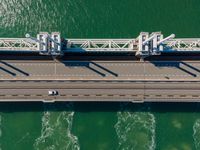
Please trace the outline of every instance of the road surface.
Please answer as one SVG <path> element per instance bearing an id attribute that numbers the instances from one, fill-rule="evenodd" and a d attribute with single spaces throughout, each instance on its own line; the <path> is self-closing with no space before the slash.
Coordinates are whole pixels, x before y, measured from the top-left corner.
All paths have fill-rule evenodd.
<path id="1" fill-rule="evenodd" d="M 155 61 L 147 62 L 125 61 L 65 61 L 60 62 L 56 61 L 27 61 L 19 60 L 15 61 L 9 60 L 11 61 L 0 61 L 0 80 L 200 80 L 200 61 Z"/>
<path id="2" fill-rule="evenodd" d="M 200 102 L 200 61 L 155 61 L 147 62 L 125 61 L 63 61 L 61 62 L 57 61 L 37 60 L 33 61 L 27 60 L 5 60 L 0 62 L 0 101 L 42 101 L 46 102 L 63 101 L 121 101 L 144 102 L 148 101 L 163 102 L 167 101 L 174 102 Z M 48 96 L 48 90 L 58 90 L 58 96 Z"/>

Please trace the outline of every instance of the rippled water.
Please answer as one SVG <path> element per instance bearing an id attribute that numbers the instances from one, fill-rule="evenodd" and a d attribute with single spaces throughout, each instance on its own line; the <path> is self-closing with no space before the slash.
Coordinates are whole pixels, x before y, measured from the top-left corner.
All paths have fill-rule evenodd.
<path id="1" fill-rule="evenodd" d="M 131 112 L 125 110 L 127 109 L 123 108 L 127 106 L 124 106 L 129 104 L 121 104 L 121 110 L 117 113 L 118 119 L 118 121 L 115 126 L 119 141 L 119 145 L 118 149 L 131 150 L 137 149 L 144 150 L 154 150 L 156 147 L 155 135 L 155 131 L 156 125 L 155 116 L 150 112 L 150 108 L 148 107 L 143 108 L 144 106 Z M 149 110 L 149 112 L 143 112 L 143 110 L 147 110 L 145 109 Z"/>
<path id="2" fill-rule="evenodd" d="M 77 137 L 72 134 L 71 131 L 73 123 L 73 119 L 74 113 L 73 111 L 65 111 L 51 112 L 49 111 L 49 107 L 55 107 L 52 105 L 48 106 L 45 106 L 45 110 L 42 117 L 42 121 L 41 136 L 36 139 L 34 144 L 34 148 L 37 150 L 56 150 L 58 149 L 63 150 L 68 149 L 79 150 L 80 148 L 79 146 Z M 69 106 L 69 108 L 73 108 L 74 107 L 70 104 L 67 104 L 66 106 L 66 110 Z"/>
<path id="3" fill-rule="evenodd" d="M 25 150 L 29 149 L 42 150 L 61 150 L 59 149 L 74 150 L 80 149 L 87 150 L 150 150 L 200 150 L 200 104 L 171 104 L 167 103 L 161 104 L 156 104 L 150 103 L 146 104 L 116 103 L 63 103 L 53 104 L 31 103 L 20 103 L 16 104 L 8 103 L 0 103 L 0 149 L 5 150 Z M 166 35 L 174 33 L 179 37 L 200 37 L 200 0 L 194 0 L 128 0 L 124 1 L 118 0 L 61 0 L 57 1 L 47 0 L 0 0 L 0 37 L 23 37 L 27 32 L 35 35 L 40 31 L 57 31 L 61 32 L 63 37 L 98 38 L 126 38 L 131 37 L 135 38 L 141 31 L 161 31 Z"/>

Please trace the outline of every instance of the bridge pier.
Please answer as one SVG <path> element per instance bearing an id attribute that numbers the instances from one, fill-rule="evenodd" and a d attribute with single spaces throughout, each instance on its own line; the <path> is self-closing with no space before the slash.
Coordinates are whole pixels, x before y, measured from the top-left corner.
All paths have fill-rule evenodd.
<path id="1" fill-rule="evenodd" d="M 37 42 L 39 53 L 42 55 L 48 55 L 49 53 L 49 49 L 48 40 L 47 36 L 48 38 L 48 33 L 46 32 L 40 32 L 37 36 L 37 40 L 42 42 L 40 43 L 41 42 Z"/>
<path id="2" fill-rule="evenodd" d="M 164 39 L 163 38 L 163 34 L 160 33 L 162 32 L 154 32 L 149 35 L 149 33 L 147 32 L 141 32 L 137 39 L 138 41 L 138 49 L 136 53 L 136 56 L 141 58 L 142 59 L 149 56 L 154 55 L 160 55 L 161 53 L 164 49 L 163 45 L 162 44 L 167 41 L 175 37 L 175 36 L 176 35 L 172 34 Z"/>
<path id="3" fill-rule="evenodd" d="M 58 56 L 63 55 L 62 49 L 60 48 L 62 48 L 61 37 L 59 32 L 52 32 L 51 34 L 51 38 L 49 38 L 51 41 L 51 54 L 55 56 Z"/>
<path id="4" fill-rule="evenodd" d="M 50 36 L 48 32 L 40 32 L 37 36 L 37 40 L 34 41 L 36 41 L 38 46 L 38 50 L 41 55 L 47 55 L 58 56 L 62 56 L 63 54 L 61 47 L 62 47 L 61 38 L 60 33 L 58 32 L 52 32 Z"/>

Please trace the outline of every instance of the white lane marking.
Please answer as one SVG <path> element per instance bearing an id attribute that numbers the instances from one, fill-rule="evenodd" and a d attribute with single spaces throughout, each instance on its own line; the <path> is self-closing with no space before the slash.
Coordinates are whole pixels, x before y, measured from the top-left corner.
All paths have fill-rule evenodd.
<path id="1" fill-rule="evenodd" d="M 116 66 L 121 67 L 126 66 L 135 67 L 133 66 L 137 67 L 136 66 L 140 67 L 144 64 L 142 63 L 137 64 L 139 63 L 96 63 L 99 65 L 107 67 L 110 66 Z M 46 66 L 52 67 L 56 64 L 50 63 L 11 63 L 11 65 L 16 66 L 41 66 L 39 67 Z M 159 68 L 170 67 L 174 69 L 175 68 L 176 68 L 175 64 L 170 63 L 168 64 L 161 63 L 155 64 L 149 63 L 145 63 L 145 66 L 151 66 L 155 68 Z M 56 63 L 57 66 L 62 66 L 68 68 L 75 68 L 84 67 L 82 68 L 87 67 L 83 65 L 85 64 L 75 64 L 67 66 L 68 65 L 64 66 L 66 65 L 61 63 Z M 195 66 L 198 67 L 200 66 L 200 63 L 188 63 L 188 65 L 195 67 Z M 184 66 L 189 67 L 185 65 L 180 63 L 180 64 L 176 66 Z M 196 68 L 199 69 L 200 69 L 200 68 Z"/>
<path id="2" fill-rule="evenodd" d="M 52 77 L 59 76 L 73 76 L 71 77 L 76 76 L 76 77 L 83 76 L 93 76 L 98 77 L 96 76 L 100 76 L 102 75 L 83 74 L 54 74 L 56 75 L 52 74 L 29 74 L 29 76 L 23 75 L 17 75 L 14 77 L 11 76 L 13 75 L 0 75 L 0 77 L 13 77 L 11 78 L 20 77 L 24 77 L 39 76 L 54 76 Z M 142 77 L 145 76 L 164 77 L 168 76 L 181 77 L 191 77 L 191 75 L 182 75 L 166 74 L 161 74 L 157 75 L 153 74 L 144 74 L 146 75 L 142 74 L 119 74 L 118 77 L 128 76 L 129 77 L 134 76 L 138 76 Z M 105 76 L 114 77 L 113 75 L 112 75 L 107 75 Z M 197 75 L 196 78 L 200 76 L 198 75 Z"/>
<path id="3" fill-rule="evenodd" d="M 10 65 L 21 66 L 53 66 L 55 64 L 43 64 L 45 63 L 41 64 L 32 64 L 28 63 L 30 64 L 12 64 Z"/>

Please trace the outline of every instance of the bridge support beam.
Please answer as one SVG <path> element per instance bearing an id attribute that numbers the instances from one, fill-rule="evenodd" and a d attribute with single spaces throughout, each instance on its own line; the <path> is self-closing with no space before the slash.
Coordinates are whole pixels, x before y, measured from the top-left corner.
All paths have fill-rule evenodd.
<path id="1" fill-rule="evenodd" d="M 160 53 L 163 49 L 163 46 L 157 43 L 160 42 L 163 38 L 163 34 L 160 33 L 162 32 L 155 32 L 151 34 L 155 35 L 155 37 L 152 41 L 151 50 L 151 55 L 160 55 Z"/>
<path id="2" fill-rule="evenodd" d="M 48 33 L 46 32 L 40 32 L 37 36 L 37 40 L 42 42 L 42 44 L 38 42 L 37 44 L 38 46 L 39 53 L 42 55 L 49 55 L 49 50 L 48 37 Z"/>
<path id="3" fill-rule="evenodd" d="M 51 39 L 50 37 L 51 43 L 51 55 L 57 56 L 58 54 L 58 56 L 63 55 L 62 49 L 60 48 L 62 48 L 61 37 L 59 32 L 52 32 L 51 35 Z"/>
<path id="4" fill-rule="evenodd" d="M 55 56 L 59 56 L 63 55 L 61 47 L 61 37 L 59 32 L 52 32 L 50 36 L 47 32 L 40 32 L 37 36 L 37 40 L 34 40 L 37 42 L 38 46 L 38 50 L 39 50 L 41 55 L 48 55 Z"/>
<path id="5" fill-rule="evenodd" d="M 143 58 L 149 56 L 149 45 L 148 44 L 149 40 L 148 42 L 149 34 L 148 32 L 141 32 L 138 38 L 138 49 L 136 53 L 136 57 L 137 56 L 141 58 Z"/>
<path id="6" fill-rule="evenodd" d="M 163 46 L 162 44 L 167 41 L 175 37 L 174 33 L 169 36 L 163 39 L 163 34 L 160 33 L 162 32 L 154 32 L 150 34 L 150 37 L 148 32 L 141 32 L 138 38 L 137 37 L 138 45 L 138 49 L 136 53 L 136 56 L 142 58 L 140 59 L 144 59 L 146 57 L 153 55 L 160 55 L 163 50 Z"/>

